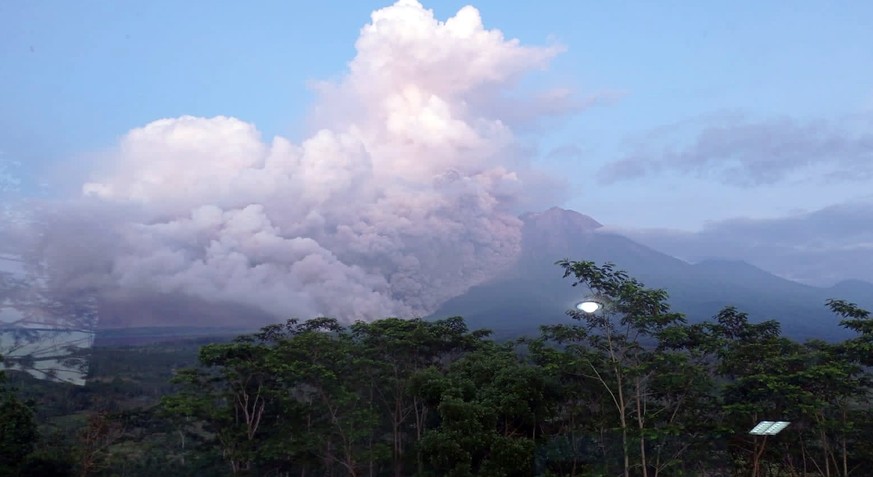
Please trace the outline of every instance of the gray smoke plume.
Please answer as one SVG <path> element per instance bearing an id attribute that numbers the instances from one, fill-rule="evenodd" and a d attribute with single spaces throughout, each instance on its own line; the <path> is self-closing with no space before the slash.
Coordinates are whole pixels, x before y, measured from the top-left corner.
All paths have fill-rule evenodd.
<path id="1" fill-rule="evenodd" d="M 488 112 L 499 110 L 486 104 L 514 87 L 519 76 L 545 66 L 560 49 L 526 47 L 484 28 L 477 10 L 467 6 L 443 23 L 415 1 L 404 0 L 375 12 L 356 43 L 357 53 L 341 81 L 317 85 L 319 97 L 312 117 L 318 132 L 297 145 L 280 136 L 265 142 L 254 125 L 232 117 L 182 117 L 158 120 L 126 133 L 103 166 L 82 189 L 83 197 L 64 205 L 52 204 L 36 215 L 37 232 L 29 253 L 50 265 L 53 284 L 71 293 L 81 289 L 96 293 L 118 314 L 145 313 L 142 297 L 182 296 L 208 303 L 234 303 L 275 317 L 329 315 L 345 320 L 428 314 L 444 301 L 489 278 L 514 261 L 520 249 L 520 211 L 551 195 L 555 184 L 535 171 L 525 159 L 509 125 Z"/>

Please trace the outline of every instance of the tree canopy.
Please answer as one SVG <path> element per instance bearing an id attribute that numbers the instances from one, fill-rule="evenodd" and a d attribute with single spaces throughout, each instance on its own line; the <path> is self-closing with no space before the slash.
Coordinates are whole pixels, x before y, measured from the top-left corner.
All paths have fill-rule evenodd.
<path id="1" fill-rule="evenodd" d="M 591 314 L 571 309 L 565 321 L 542 327 L 538 335 L 495 341 L 487 330 L 472 330 L 460 316 L 437 320 L 391 318 L 346 324 L 335 319 L 289 320 L 231 340 L 200 346 L 196 366 L 174 367 L 172 385 L 156 391 L 161 403 L 143 408 L 122 407 L 110 402 L 104 410 L 86 409 L 71 443 L 53 454 L 46 436 L 37 436 L 34 410 L 7 387 L 0 387 L 0 475 L 70 475 L 57 467 L 63 460 L 78 475 L 213 475 L 418 477 L 439 476 L 735 476 L 865 476 L 873 465 L 873 415 L 870 411 L 873 322 L 870 313 L 846 301 L 829 300 L 835 323 L 855 333 L 844 342 L 797 342 L 782 335 L 778 321 L 757 321 L 737 308 L 727 307 L 707 321 L 691 323 L 669 306 L 667 291 L 651 289 L 609 263 L 558 261 L 566 279 L 605 305 Z M 776 436 L 754 436 L 748 432 L 761 420 L 787 420 L 791 424 Z M 124 389 L 124 381 L 117 376 L 102 389 Z"/>

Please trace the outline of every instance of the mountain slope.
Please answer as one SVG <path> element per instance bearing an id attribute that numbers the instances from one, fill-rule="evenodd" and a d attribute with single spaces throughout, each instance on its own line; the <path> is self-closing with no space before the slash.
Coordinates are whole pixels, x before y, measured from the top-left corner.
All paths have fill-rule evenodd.
<path id="1" fill-rule="evenodd" d="M 553 208 L 544 213 L 524 215 L 523 249 L 517 264 L 497 278 L 445 303 L 433 316 L 460 315 L 466 317 L 472 326 L 492 328 L 499 334 L 516 334 L 536 330 L 539 325 L 569 320 L 563 313 L 584 295 L 585 290 L 571 287 L 570 279 L 562 279 L 561 271 L 553 262 L 563 258 L 613 263 L 650 287 L 667 289 L 674 310 L 685 313 L 691 321 L 701 321 L 712 316 L 725 306 L 731 305 L 750 314 L 752 321 L 776 319 L 782 323 L 784 334 L 798 339 L 817 338 L 832 340 L 849 336 L 838 325 L 838 320 L 824 306 L 826 298 L 844 298 L 867 307 L 873 306 L 873 285 L 863 282 L 849 282 L 830 288 L 815 288 L 778 277 L 744 262 L 711 260 L 697 264 L 690 264 L 644 246 L 618 234 L 603 232 L 595 220 L 576 212 Z"/>

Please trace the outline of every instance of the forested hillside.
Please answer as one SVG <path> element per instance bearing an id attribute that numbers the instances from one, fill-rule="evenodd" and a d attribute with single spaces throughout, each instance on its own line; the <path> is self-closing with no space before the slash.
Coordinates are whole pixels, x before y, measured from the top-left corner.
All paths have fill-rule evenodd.
<path id="1" fill-rule="evenodd" d="M 12 376 L 0 399 L 3 430 L 0 475 L 208 476 L 213 475 L 312 476 L 748 476 L 865 476 L 873 466 L 873 414 L 870 405 L 873 323 L 869 313 L 846 301 L 829 300 L 835 324 L 853 332 L 853 337 L 838 343 L 815 341 L 800 343 L 782 336 L 778 321 L 753 322 L 740 310 L 727 307 L 707 322 L 690 324 L 667 305 L 667 292 L 650 289 L 607 263 L 561 261 L 566 277 L 595 297 L 604 306 L 591 315 L 574 309 L 564 321 L 544 326 L 537 335 L 510 342 L 493 340 L 487 330 L 470 330 L 459 316 L 435 321 L 392 318 L 346 325 L 329 318 L 270 325 L 256 333 L 217 343 L 97 349 L 89 383 L 82 389 Z M 748 431 L 761 420 L 791 422 L 785 430 L 774 436 L 753 436 Z"/>

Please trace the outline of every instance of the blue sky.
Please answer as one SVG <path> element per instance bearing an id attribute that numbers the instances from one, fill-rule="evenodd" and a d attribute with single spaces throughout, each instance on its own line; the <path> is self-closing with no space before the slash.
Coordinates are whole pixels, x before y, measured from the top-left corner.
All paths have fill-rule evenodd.
<path id="1" fill-rule="evenodd" d="M 154 2 L 13 2 L 0 6 L 0 87 L 6 92 L 0 105 L 0 158 L 20 162 L 19 176 L 51 176 L 51 168 L 89 152 L 110 146 L 125 132 L 156 119 L 188 114 L 198 116 L 230 115 L 254 123 L 266 138 L 278 134 L 299 140 L 306 133 L 305 115 L 312 98 L 309 81 L 338 77 L 354 54 L 354 40 L 373 9 L 388 5 L 382 2 L 263 2 Z M 567 49 L 536 80 L 566 86 L 585 96 L 610 91 L 617 98 L 529 133 L 523 138 L 536 148 L 535 155 L 556 173 L 580 178 L 627 153 L 627 142 L 662 127 L 728 113 L 760 120 L 828 121 L 873 111 L 873 7 L 867 2 L 846 2 L 836 5 L 819 2 L 549 2 L 509 6 L 503 2 L 476 2 L 486 25 L 530 45 L 559 43 Z M 746 215 L 769 217 L 817 207 L 863 195 L 871 183 L 824 187 L 825 195 L 776 184 L 760 188 L 739 188 L 669 174 L 605 186 L 583 180 L 565 205 L 590 214 L 605 223 L 629 227 L 654 226 L 699 227 L 703 220 Z M 445 20 L 466 3 L 439 1 L 424 4 Z M 567 144 L 578 148 L 578 157 L 547 158 L 550 149 Z M 676 133 L 680 138 L 697 132 L 693 124 Z"/>
<path id="2" fill-rule="evenodd" d="M 570 183 L 560 205 L 586 213 L 608 226 L 634 232 L 639 240 L 724 229 L 726 219 L 768 224 L 787 218 L 795 221 L 829 207 L 871 202 L 873 185 L 873 5 L 869 2 L 578 2 L 560 1 L 526 2 L 476 1 L 486 28 L 494 28 L 528 46 L 560 45 L 564 50 L 542 70 L 529 73 L 520 89 L 559 88 L 593 104 L 575 111 L 512 126 L 531 163 Z M 0 8 L 0 181 L 6 174 L 6 195 L 63 197 L 75 193 L 93 176 L 92 164 L 131 130 L 161 118 L 231 116 L 255 125 L 266 142 L 277 134 L 298 143 L 312 135 L 313 82 L 342 78 L 355 53 L 355 42 L 370 13 L 391 3 L 363 1 L 285 2 L 173 2 L 160 0 L 147 2 L 5 2 Z M 466 2 L 436 1 L 424 3 L 442 21 L 454 15 Z M 866 245 L 870 228 L 855 233 Z"/>

